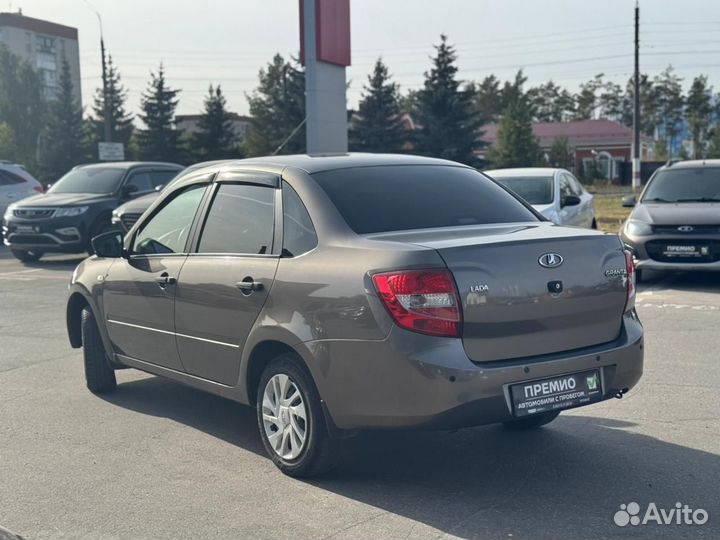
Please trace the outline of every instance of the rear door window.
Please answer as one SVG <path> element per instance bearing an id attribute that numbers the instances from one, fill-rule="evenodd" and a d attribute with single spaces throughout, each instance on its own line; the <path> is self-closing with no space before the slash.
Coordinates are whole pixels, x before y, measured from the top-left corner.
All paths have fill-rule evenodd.
<path id="1" fill-rule="evenodd" d="M 307 252 L 313 249 L 317 246 L 317 237 L 313 224 L 305 206 L 296 192 L 284 181 L 282 187 L 283 215 L 283 256 L 297 256 Z"/>
<path id="2" fill-rule="evenodd" d="M 418 166 L 383 166 L 350 168 L 316 173 L 312 175 L 328 196 L 352 230 L 359 234 L 430 228 L 486 224 L 539 221 L 534 213 L 506 190 L 473 169 L 449 166 L 422 165 Z"/>
<path id="3" fill-rule="evenodd" d="M 151 175 L 150 171 L 139 171 L 131 174 L 130 178 L 128 180 L 126 185 L 134 186 L 137 188 L 135 193 L 146 193 L 153 190 L 154 188 L 151 181 Z"/>
<path id="4" fill-rule="evenodd" d="M 274 232 L 275 188 L 245 184 L 231 184 L 221 183 L 213 199 L 203 227 L 198 248 L 198 253 L 239 254 L 268 254 L 272 252 Z"/>

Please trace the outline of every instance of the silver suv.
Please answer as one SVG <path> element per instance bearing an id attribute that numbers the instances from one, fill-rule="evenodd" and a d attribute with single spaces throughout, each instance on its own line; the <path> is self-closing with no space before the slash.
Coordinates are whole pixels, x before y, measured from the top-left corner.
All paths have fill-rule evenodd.
<path id="1" fill-rule="evenodd" d="M 156 374 L 256 407 L 260 435 L 270 457 L 283 472 L 295 476 L 315 475 L 334 464 L 339 439 L 366 428 L 453 427 L 502 422 L 513 428 L 534 428 L 554 420 L 562 410 L 620 396 L 638 383 L 643 368 L 643 330 L 634 308 L 634 267 L 616 235 L 553 225 L 510 192 L 473 169 L 452 162 L 408 156 L 352 155 L 328 157 L 291 156 L 239 161 L 198 168 L 175 179 L 124 237 L 112 232 L 93 238 L 96 254 L 74 271 L 66 313 L 71 346 L 83 348 L 87 387 L 98 394 L 116 389 L 115 369 L 130 367 Z"/>

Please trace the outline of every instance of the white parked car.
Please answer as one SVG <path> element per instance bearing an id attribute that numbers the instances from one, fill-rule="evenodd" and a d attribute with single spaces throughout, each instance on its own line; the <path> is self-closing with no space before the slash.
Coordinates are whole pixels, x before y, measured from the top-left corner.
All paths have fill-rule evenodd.
<path id="1" fill-rule="evenodd" d="M 34 178 L 22 166 L 6 161 L 0 160 L 0 215 L 4 215 L 7 207 L 11 204 L 32 195 L 36 195 L 44 191 L 41 183 Z"/>
<path id="2" fill-rule="evenodd" d="M 513 169 L 500 169 L 483 171 L 489 176 L 514 192 L 530 204 L 545 217 L 558 224 L 597 229 L 597 224 L 593 197 L 568 170 L 556 168 L 515 168 Z"/>

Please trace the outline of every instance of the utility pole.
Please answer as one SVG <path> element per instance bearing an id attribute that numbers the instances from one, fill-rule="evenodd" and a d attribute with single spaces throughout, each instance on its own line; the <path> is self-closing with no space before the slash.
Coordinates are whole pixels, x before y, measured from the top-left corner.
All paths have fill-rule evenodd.
<path id="1" fill-rule="evenodd" d="M 104 142 L 112 142 L 112 134 L 110 112 L 109 104 L 108 87 L 106 68 L 106 60 L 104 43 L 102 19 L 99 11 L 87 0 L 84 1 L 91 11 L 94 12 L 98 20 L 100 33 L 101 56 L 102 76 L 103 100 L 104 134 Z"/>
<path id="2" fill-rule="evenodd" d="M 640 136 L 641 125 L 640 120 L 640 80 L 639 57 L 639 0 L 636 0 L 635 10 L 634 59 L 634 103 L 633 126 L 633 147 L 632 170 L 632 185 L 633 189 L 638 189 L 641 184 Z"/>

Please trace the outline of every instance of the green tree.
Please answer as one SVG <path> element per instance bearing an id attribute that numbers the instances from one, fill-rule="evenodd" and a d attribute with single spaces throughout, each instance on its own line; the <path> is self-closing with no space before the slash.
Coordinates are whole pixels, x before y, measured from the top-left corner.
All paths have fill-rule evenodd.
<path id="1" fill-rule="evenodd" d="M 600 93 L 598 97 L 599 117 L 615 121 L 622 121 L 624 99 L 623 90 L 619 84 L 610 81 L 606 81 L 600 88 Z"/>
<path id="2" fill-rule="evenodd" d="M 277 153 L 287 154 L 304 153 L 306 149 L 305 126 L 305 91 L 304 72 L 295 60 L 287 61 L 278 53 L 269 64 L 259 72 L 259 86 L 247 97 L 252 120 L 251 129 L 244 142 L 246 153 L 251 156 L 266 155 Z"/>
<path id="3" fill-rule="evenodd" d="M 210 84 L 208 94 L 204 101 L 204 111 L 198 123 L 198 130 L 191 136 L 191 147 L 190 151 L 196 160 L 201 161 L 242 157 L 236 142 L 237 138 L 233 127 L 231 115 L 226 108 L 226 99 L 221 90 L 220 84 L 215 88 Z"/>
<path id="4" fill-rule="evenodd" d="M 147 160 L 172 161 L 182 161 L 182 154 L 179 142 L 179 133 L 175 127 L 175 112 L 178 102 L 177 96 L 180 90 L 169 88 L 166 82 L 164 69 L 161 62 L 157 74 L 151 72 L 151 80 L 147 90 L 142 96 L 140 118 L 146 127 L 138 132 L 138 150 L 140 159 Z"/>
<path id="5" fill-rule="evenodd" d="M 712 112 L 712 105 L 711 100 L 712 90 L 707 83 L 707 76 L 701 75 L 694 78 L 686 99 L 686 116 L 692 142 L 692 158 L 700 158 L 703 154 L 704 146 L 708 133 Z"/>
<path id="6" fill-rule="evenodd" d="M 381 152 L 402 152 L 407 139 L 407 135 L 401 115 L 399 92 L 397 84 L 391 82 L 387 66 L 379 58 L 376 63 L 372 74 L 368 76 L 368 83 L 365 87 L 359 104 L 358 112 L 352 120 L 349 133 L 350 148 L 354 151 Z"/>
<path id="7" fill-rule="evenodd" d="M 709 134 L 709 139 L 707 149 L 706 147 L 705 157 L 709 159 L 720 159 L 720 124 L 716 124 Z"/>
<path id="8" fill-rule="evenodd" d="M 40 78 L 28 62 L 22 61 L 8 50 L 4 44 L 0 43 L 0 122 L 7 123 L 14 135 L 16 150 L 14 160 L 23 163 L 31 169 L 35 164 L 37 147 L 40 133 L 43 124 L 46 107 L 42 95 L 42 83 Z"/>
<path id="9" fill-rule="evenodd" d="M 58 90 L 56 98 L 50 103 L 46 129 L 43 134 L 43 152 L 41 158 L 41 164 L 45 177 L 51 181 L 55 181 L 73 167 L 87 159 L 86 133 L 82 113 L 82 109 L 75 99 L 69 64 L 64 59 L 58 83 Z"/>
<path id="10" fill-rule="evenodd" d="M 573 97 L 566 89 L 565 90 L 551 80 L 531 89 L 527 93 L 530 106 L 533 112 L 533 116 L 536 122 L 561 122 L 570 117 L 574 111 L 574 104 Z"/>
<path id="11" fill-rule="evenodd" d="M 669 159 L 668 150 L 668 141 L 663 137 L 659 137 L 654 143 L 654 161 L 666 161 Z"/>
<path id="12" fill-rule="evenodd" d="M 554 139 L 549 152 L 549 164 L 554 167 L 562 168 L 570 170 L 574 169 L 574 163 L 575 159 L 574 154 L 574 149 L 570 144 L 568 137 L 558 137 Z"/>
<path id="13" fill-rule="evenodd" d="M 442 34 L 440 44 L 435 46 L 436 54 L 432 61 L 433 65 L 430 71 L 425 73 L 424 87 L 418 94 L 417 130 L 415 135 L 416 151 L 420 154 L 444 158 L 467 164 L 477 163 L 476 151 L 484 146 L 480 138 L 482 119 L 473 113 L 473 94 L 466 89 L 460 88 L 460 84 L 456 79 L 457 70 L 455 49 L 447 43 L 447 37 Z"/>
<path id="14" fill-rule="evenodd" d="M 657 124 L 663 127 L 664 137 L 668 140 L 668 145 L 670 150 L 674 147 L 674 143 L 681 130 L 682 125 L 684 104 L 682 88 L 682 79 L 676 75 L 672 66 L 668 66 L 661 74 L 655 77 L 654 82 L 654 86 L 656 90 L 657 110 Z M 672 152 L 670 151 L 670 157 L 672 158 Z"/>
<path id="15" fill-rule="evenodd" d="M 14 161 L 18 161 L 18 150 L 14 132 L 10 125 L 5 122 L 0 122 L 0 160 L 5 159 L 5 160 Z"/>
<path id="16" fill-rule="evenodd" d="M 599 73 L 591 80 L 580 85 L 580 91 L 576 94 L 575 99 L 576 104 L 574 116 L 574 120 L 586 120 L 595 118 L 595 113 L 598 106 L 598 90 L 603 87 L 603 74 Z"/>
<path id="17" fill-rule="evenodd" d="M 500 86 L 500 81 L 493 75 L 489 75 L 483 79 L 479 85 L 472 83 L 468 88 L 473 90 L 473 107 L 476 115 L 485 122 L 496 122 L 499 118 L 502 112 L 502 92 Z"/>
<path id="18" fill-rule="evenodd" d="M 110 116 L 110 124 L 111 138 L 113 142 L 121 142 L 127 147 L 133 132 L 133 117 L 126 109 L 127 91 L 122 83 L 120 73 L 114 64 L 111 56 L 109 55 L 106 72 L 108 105 Z M 105 141 L 104 116 L 104 95 L 102 86 L 96 90 L 92 107 L 91 130 L 91 136 L 93 143 Z"/>
<path id="19" fill-rule="evenodd" d="M 544 158 L 539 143 L 532 130 L 532 112 L 528 102 L 527 96 L 523 95 L 519 86 L 516 94 L 517 98 L 509 104 L 505 110 L 499 123 L 496 144 L 488 153 L 489 160 L 493 168 L 522 167 L 530 167 L 544 164 Z"/>

